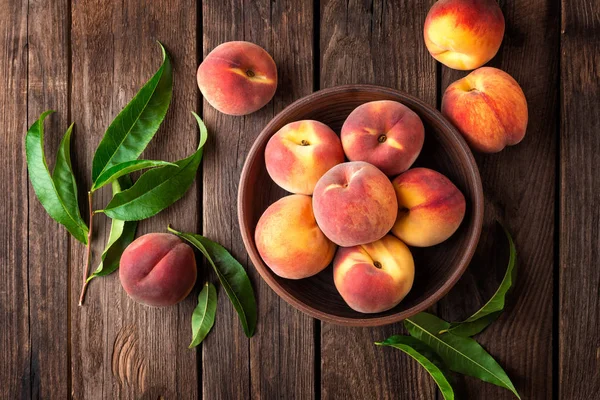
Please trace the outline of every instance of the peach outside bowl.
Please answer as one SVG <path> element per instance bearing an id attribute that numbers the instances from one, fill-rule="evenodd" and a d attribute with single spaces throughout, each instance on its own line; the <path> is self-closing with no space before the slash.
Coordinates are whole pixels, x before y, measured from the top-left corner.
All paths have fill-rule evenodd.
<path id="1" fill-rule="evenodd" d="M 456 283 L 466 269 L 475 251 L 481 232 L 483 217 L 483 193 L 479 172 L 471 151 L 457 130 L 433 107 L 414 97 L 394 89 L 368 85 L 347 85 L 321 90 L 300 99 L 274 117 L 262 131 L 254 143 L 247 157 L 241 176 L 238 195 L 238 216 L 243 242 L 252 262 L 262 277 L 273 290 L 292 306 L 317 319 L 339 325 L 358 326 L 380 326 L 400 321 L 421 312 L 439 301 Z M 254 239 L 254 231 L 259 218 L 269 205 L 287 194 L 274 183 L 267 174 L 264 157 L 265 146 L 272 135 L 287 123 L 305 119 L 314 119 L 326 124 L 339 134 L 342 124 L 352 110 L 363 103 L 378 100 L 395 100 L 409 107 L 419 115 L 425 126 L 425 143 L 422 151 L 414 166 L 424 166 L 435 170 L 447 176 L 464 193 L 467 203 L 466 215 L 459 229 L 451 238 L 439 245 L 427 248 L 411 248 L 415 261 L 415 279 L 412 289 L 405 299 L 393 309 L 378 314 L 363 314 L 350 309 L 334 287 L 331 265 L 316 276 L 299 280 L 290 280 L 278 277 L 265 264 L 258 253 Z"/>

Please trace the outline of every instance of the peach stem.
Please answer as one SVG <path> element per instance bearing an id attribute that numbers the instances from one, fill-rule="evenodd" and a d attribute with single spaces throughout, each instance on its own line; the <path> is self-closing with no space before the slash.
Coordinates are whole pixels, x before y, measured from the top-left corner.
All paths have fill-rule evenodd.
<path id="1" fill-rule="evenodd" d="M 90 263 L 91 247 L 93 227 L 93 214 L 94 216 L 93 207 L 93 192 L 89 191 L 88 194 L 89 216 L 89 227 L 87 244 L 86 255 L 86 259 L 83 271 L 83 277 L 82 288 L 80 296 L 78 305 L 82 307 L 88 283 L 87 279 L 88 277 L 88 272 Z"/>

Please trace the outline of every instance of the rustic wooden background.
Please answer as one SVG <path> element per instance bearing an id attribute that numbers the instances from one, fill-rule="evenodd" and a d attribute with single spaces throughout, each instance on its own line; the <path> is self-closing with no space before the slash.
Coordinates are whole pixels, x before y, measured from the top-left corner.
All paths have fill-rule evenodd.
<path id="1" fill-rule="evenodd" d="M 445 86 L 467 73 L 450 70 L 436 63 L 423 46 L 422 25 L 433 0 L 247 0 L 170 0 L 166 1 L 1 0 L 0 5 L 0 141 L 0 211 L 0 399 L 56 398 L 95 399 L 246 399 L 441 399 L 432 381 L 418 364 L 397 350 L 376 348 L 372 342 L 403 331 L 400 324 L 374 329 L 346 328 L 315 321 L 287 305 L 272 292 L 249 263 L 239 233 L 236 211 L 237 186 L 244 159 L 255 137 L 271 117 L 295 100 L 318 89 L 348 83 L 370 83 L 398 88 L 438 106 Z M 508 71 L 522 85 L 530 106 L 529 132 L 521 144 L 495 155 L 476 155 L 486 195 L 486 222 L 478 253 L 459 285 L 433 310 L 446 319 L 462 319 L 481 305 L 494 290 L 505 269 L 504 240 L 491 221 L 501 219 L 513 233 L 519 253 L 519 278 L 507 312 L 478 338 L 506 369 L 524 399 L 600 399 L 600 116 L 600 1 L 588 0 L 500 0 L 508 27 L 501 50 L 490 64 Z M 187 350 L 195 295 L 177 306 L 164 309 L 145 308 L 128 300 L 115 275 L 91 282 L 85 307 L 77 307 L 84 248 L 46 215 L 28 182 L 23 144 L 26 130 L 46 108 L 59 111 L 47 123 L 47 156 L 53 160 L 60 138 L 72 120 L 76 123 L 72 153 L 82 198 L 89 184 L 92 154 L 110 121 L 158 67 L 161 58 L 156 39 L 163 42 L 172 56 L 175 74 L 174 97 L 165 123 L 146 152 L 147 158 L 177 160 L 192 152 L 197 142 L 197 131 L 189 110 L 201 111 L 211 134 L 197 183 L 184 199 L 160 215 L 142 223 L 138 232 L 164 231 L 168 222 L 181 230 L 196 231 L 222 243 L 247 266 L 257 294 L 259 317 L 258 333 L 249 341 L 243 334 L 235 312 L 221 293 L 215 327 L 200 349 Z M 225 117 L 202 101 L 194 76 L 200 60 L 219 43 L 244 39 L 265 47 L 279 67 L 280 84 L 273 101 L 257 113 L 244 117 Z M 510 399 L 510 393 L 470 378 L 459 378 L 456 384 L 462 399 Z M 109 228 L 100 217 L 93 235 L 106 238 Z M 109 201 L 109 190 L 96 199 L 98 206 Z M 103 240 L 96 240 L 95 255 L 100 254 Z"/>

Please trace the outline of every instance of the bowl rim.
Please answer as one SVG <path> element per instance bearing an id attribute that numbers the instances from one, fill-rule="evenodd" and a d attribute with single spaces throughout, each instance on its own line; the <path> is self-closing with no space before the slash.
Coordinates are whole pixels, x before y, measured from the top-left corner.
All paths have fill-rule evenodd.
<path id="1" fill-rule="evenodd" d="M 435 108 L 416 97 L 399 90 L 382 86 L 366 84 L 348 84 L 318 90 L 297 100 L 286 107 L 271 119 L 256 138 L 245 160 L 238 187 L 238 220 L 243 243 L 253 265 L 267 285 L 293 307 L 318 320 L 344 326 L 353 326 L 372 327 L 386 325 L 401 321 L 425 310 L 435 304 L 450 291 L 466 270 L 475 252 L 482 229 L 484 203 L 482 183 L 478 168 L 472 152 L 462 136 L 452 124 Z M 290 294 L 283 287 L 267 269 L 268 268 L 258 253 L 254 240 L 254 234 L 241 216 L 248 214 L 245 207 L 246 197 L 245 189 L 249 172 L 260 159 L 259 149 L 263 147 L 261 143 L 266 142 L 272 135 L 268 134 L 289 113 L 317 99 L 348 91 L 358 92 L 363 91 L 370 92 L 374 91 L 400 97 L 433 113 L 457 143 L 457 149 L 467 158 L 467 179 L 474 188 L 472 204 L 472 215 L 474 227 L 468 238 L 467 245 L 458 261 L 458 266 L 446 281 L 431 295 L 411 308 L 381 317 L 359 318 L 341 317 L 324 312 L 307 305 Z"/>

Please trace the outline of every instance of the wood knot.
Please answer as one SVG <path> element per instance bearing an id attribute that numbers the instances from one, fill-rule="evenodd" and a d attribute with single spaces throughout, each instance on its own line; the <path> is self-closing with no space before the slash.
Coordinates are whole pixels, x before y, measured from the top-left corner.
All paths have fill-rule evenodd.
<path id="1" fill-rule="evenodd" d="M 145 383 L 147 371 L 147 361 L 141 354 L 138 344 L 138 340 L 134 325 L 128 325 L 121 328 L 117 334 L 114 342 L 112 356 L 112 372 L 115 377 L 119 379 L 121 385 L 136 387 L 142 394 L 145 390 Z"/>

